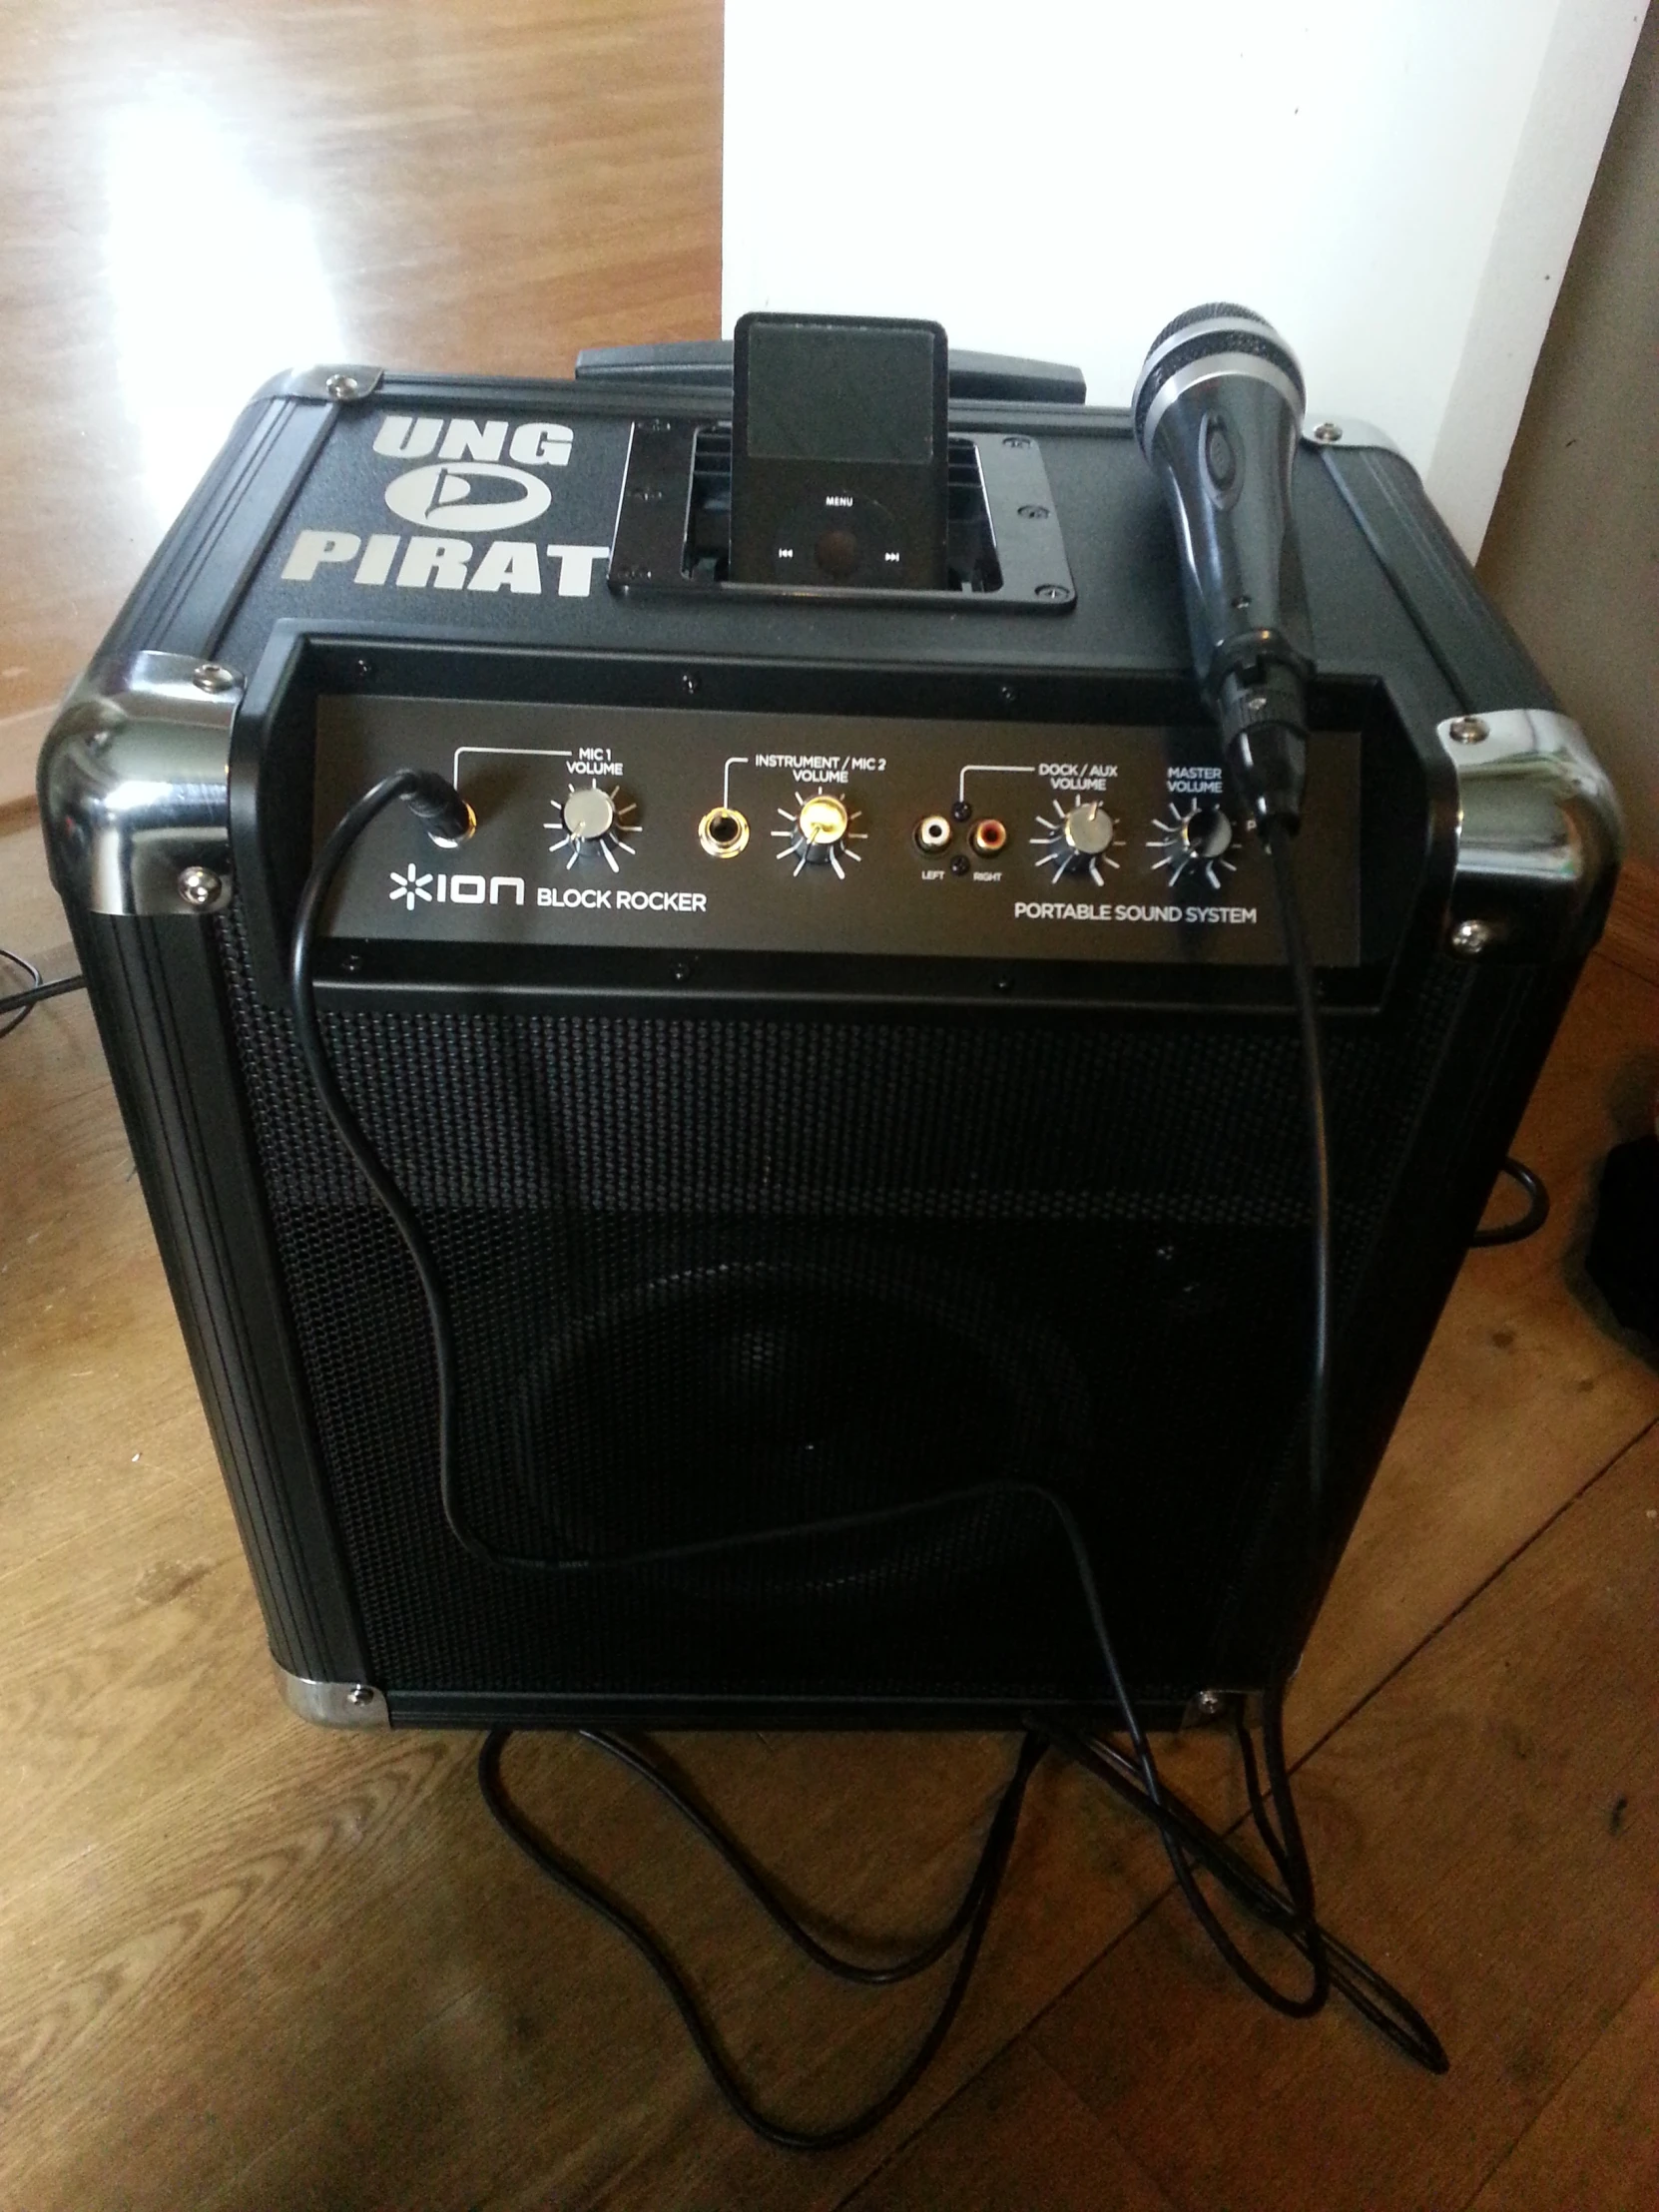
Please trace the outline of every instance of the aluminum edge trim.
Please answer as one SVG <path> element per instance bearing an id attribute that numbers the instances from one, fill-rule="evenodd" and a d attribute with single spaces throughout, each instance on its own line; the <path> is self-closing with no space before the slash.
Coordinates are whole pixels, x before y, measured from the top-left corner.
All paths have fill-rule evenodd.
<path id="1" fill-rule="evenodd" d="M 1320 411 L 1310 406 L 1301 434 L 1302 443 L 1324 452 L 1348 450 L 1382 450 L 1406 460 L 1400 447 L 1384 430 L 1360 418 Z M 1342 434 L 1336 438 L 1323 438 L 1315 435 L 1317 428 L 1334 425 Z"/>

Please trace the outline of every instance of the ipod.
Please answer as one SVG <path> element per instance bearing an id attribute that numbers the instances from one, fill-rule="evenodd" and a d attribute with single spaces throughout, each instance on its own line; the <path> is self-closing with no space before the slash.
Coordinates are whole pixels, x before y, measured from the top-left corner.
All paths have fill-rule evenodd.
<path id="1" fill-rule="evenodd" d="M 948 455 L 948 343 L 937 323 L 891 319 L 750 313 L 735 329 L 731 579 L 738 583 L 865 590 L 942 590 L 947 587 Z"/>

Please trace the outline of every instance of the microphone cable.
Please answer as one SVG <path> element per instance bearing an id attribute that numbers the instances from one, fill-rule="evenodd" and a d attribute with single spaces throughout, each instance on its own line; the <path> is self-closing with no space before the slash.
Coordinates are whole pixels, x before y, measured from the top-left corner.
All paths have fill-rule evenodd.
<path id="1" fill-rule="evenodd" d="M 1027 1716 L 1023 1741 L 963 1899 L 945 1929 L 896 1965 L 861 1967 L 818 1942 L 719 1821 L 641 1749 L 607 1729 L 578 1728 L 575 1733 L 643 1778 L 693 1825 L 792 1942 L 823 1970 L 874 1987 L 905 1979 L 940 1961 L 959 1938 L 963 1946 L 944 1998 L 911 2058 L 885 2091 L 849 2119 L 821 2130 L 795 2128 L 766 2114 L 744 2088 L 679 1966 L 637 1914 L 560 1854 L 509 1799 L 500 1771 L 512 1728 L 491 1729 L 479 1753 L 478 1784 L 490 1814 L 538 1870 L 626 1937 L 665 1987 L 717 2089 L 740 2119 L 766 2141 L 797 2151 L 837 2149 L 877 2127 L 912 2088 L 943 2041 L 966 1993 L 1008 1862 L 1029 1780 L 1050 1747 L 1078 1762 L 1156 1829 L 1183 1897 L 1230 1970 L 1261 2000 L 1290 2017 L 1312 2017 L 1336 1987 L 1414 2063 L 1441 2074 L 1450 2063 L 1431 2027 L 1405 1996 L 1317 1922 L 1311 1869 L 1283 1749 L 1283 1705 L 1289 1669 L 1276 1668 L 1263 1694 L 1263 1790 L 1241 1699 L 1232 1703 L 1254 1826 L 1279 1881 L 1268 1878 L 1164 1784 L 1117 1658 L 1083 1531 L 1067 1498 L 1039 1483 L 992 1480 L 882 1507 L 626 1553 L 556 1559 L 498 1551 L 467 1525 L 456 1498 L 457 1359 L 447 1291 L 425 1231 L 346 1100 L 320 1034 L 313 980 L 315 938 L 339 867 L 370 823 L 401 798 L 430 829 L 456 829 L 453 844 L 470 832 L 471 815 L 452 787 L 434 773 L 403 768 L 381 780 L 348 808 L 318 852 L 296 908 L 289 972 L 291 1016 L 299 1054 L 330 1124 L 387 1215 L 416 1270 L 427 1312 L 438 1391 L 438 1500 L 451 1535 L 475 1560 L 499 1570 L 567 1575 L 616 1572 L 886 1526 L 997 1495 L 1038 1498 L 1060 1525 L 1129 1751 L 1048 1716 Z M 1307 1441 L 1310 1503 L 1323 1512 L 1331 1262 L 1329 1176 L 1315 981 L 1282 829 L 1266 823 L 1302 1040 L 1312 1171 L 1312 1245 L 1315 1279 Z M 1283 1991 L 1246 1957 L 1197 1883 L 1200 1866 L 1252 1917 L 1299 1951 L 1312 1971 L 1306 1993 Z"/>

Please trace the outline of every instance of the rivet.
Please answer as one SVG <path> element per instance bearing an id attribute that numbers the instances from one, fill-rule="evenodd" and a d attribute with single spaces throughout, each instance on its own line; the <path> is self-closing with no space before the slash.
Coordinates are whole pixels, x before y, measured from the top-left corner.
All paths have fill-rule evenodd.
<path id="1" fill-rule="evenodd" d="M 208 694 L 221 694 L 235 688 L 239 681 L 235 672 L 221 664 L 209 661 L 198 665 L 193 671 L 191 680 L 195 687 Z"/>
<path id="2" fill-rule="evenodd" d="M 356 376 L 337 371 L 326 378 L 324 384 L 325 393 L 331 400 L 343 402 L 359 397 L 361 387 Z"/>
<path id="3" fill-rule="evenodd" d="M 1325 420 L 1315 426 L 1312 433 L 1313 438 L 1318 442 L 1326 444 L 1340 442 L 1344 433 L 1341 425 L 1335 421 Z"/>
<path id="4" fill-rule="evenodd" d="M 1483 742 L 1490 735 L 1488 723 L 1481 717 L 1474 715 L 1454 717 L 1447 725 L 1448 734 L 1456 743 L 1471 745 Z"/>
<path id="5" fill-rule="evenodd" d="M 1489 924 L 1477 918 L 1468 918 L 1456 924 L 1450 933 L 1450 944 L 1453 951 L 1462 957 L 1475 957 L 1484 951 L 1492 940 L 1493 931 Z"/>
<path id="6" fill-rule="evenodd" d="M 190 865 L 182 871 L 178 880 L 179 895 L 188 905 L 199 909 L 208 907 L 220 896 L 223 886 L 221 877 L 211 869 L 200 865 Z"/>

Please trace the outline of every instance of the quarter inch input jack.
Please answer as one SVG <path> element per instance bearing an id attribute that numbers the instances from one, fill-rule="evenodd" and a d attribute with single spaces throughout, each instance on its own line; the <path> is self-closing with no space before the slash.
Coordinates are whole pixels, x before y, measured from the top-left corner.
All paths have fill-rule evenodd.
<path id="1" fill-rule="evenodd" d="M 702 819 L 698 826 L 699 840 L 705 851 L 717 858 L 731 858 L 742 852 L 749 840 L 750 827 L 747 819 L 739 810 L 723 805 L 710 810 Z"/>

